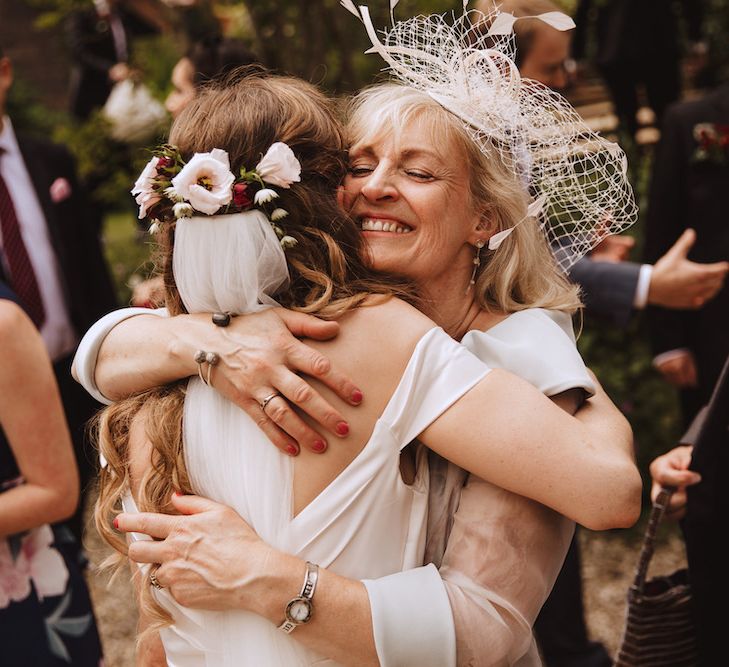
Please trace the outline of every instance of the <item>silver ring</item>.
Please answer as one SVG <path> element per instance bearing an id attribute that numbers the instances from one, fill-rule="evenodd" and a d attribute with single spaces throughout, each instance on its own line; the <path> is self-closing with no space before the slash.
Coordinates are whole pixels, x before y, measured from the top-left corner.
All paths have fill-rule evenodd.
<path id="1" fill-rule="evenodd" d="M 277 397 L 282 396 L 280 392 L 276 391 L 259 401 L 260 409 L 265 412 L 266 407 L 270 401 Z"/>
<path id="2" fill-rule="evenodd" d="M 157 578 L 157 570 L 159 567 L 158 565 L 157 568 L 151 572 L 149 577 L 151 585 L 157 589 L 162 591 L 163 587 L 159 582 Z"/>

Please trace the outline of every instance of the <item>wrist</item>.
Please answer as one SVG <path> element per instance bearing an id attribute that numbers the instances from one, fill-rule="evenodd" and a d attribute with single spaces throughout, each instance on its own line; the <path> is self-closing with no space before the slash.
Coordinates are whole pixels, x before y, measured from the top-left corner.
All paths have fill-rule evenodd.
<path id="1" fill-rule="evenodd" d="M 306 572 L 306 564 L 302 560 L 276 550 L 270 549 L 259 574 L 241 597 L 241 606 L 257 614 L 266 618 L 277 626 L 284 620 L 285 609 L 290 600 L 299 594 Z"/>
<path id="2" fill-rule="evenodd" d="M 209 324 L 211 327 L 210 314 L 198 315 L 181 314 L 169 319 L 168 323 L 171 333 L 167 346 L 167 356 L 179 370 L 179 378 L 189 377 L 197 374 L 197 365 L 194 359 L 196 351 L 202 349 L 207 350 L 209 346 Z"/>

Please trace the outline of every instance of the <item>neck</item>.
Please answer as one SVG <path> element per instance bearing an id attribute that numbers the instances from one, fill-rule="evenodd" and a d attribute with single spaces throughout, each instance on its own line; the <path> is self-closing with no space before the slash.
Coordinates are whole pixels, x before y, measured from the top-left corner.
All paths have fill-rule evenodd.
<path id="1" fill-rule="evenodd" d="M 460 340 L 470 329 L 476 317 L 480 314 L 481 310 L 475 299 L 473 285 L 467 291 L 461 280 L 455 285 L 438 285 L 428 284 L 420 287 L 420 292 L 423 297 L 422 311 L 456 340 Z M 464 283 L 468 286 L 468 280 Z"/>

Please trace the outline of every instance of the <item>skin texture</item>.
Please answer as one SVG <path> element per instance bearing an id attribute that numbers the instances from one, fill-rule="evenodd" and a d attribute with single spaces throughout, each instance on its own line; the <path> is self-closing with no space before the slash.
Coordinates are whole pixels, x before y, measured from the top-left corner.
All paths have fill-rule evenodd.
<path id="1" fill-rule="evenodd" d="M 0 375 L 0 420 L 21 474 L 26 483 L 8 490 L 0 495 L 0 538 L 68 518 L 75 511 L 79 494 L 79 480 L 69 434 L 50 362 L 40 335 L 23 311 L 12 302 L 0 300 L 0 344 L 6 356 Z"/>

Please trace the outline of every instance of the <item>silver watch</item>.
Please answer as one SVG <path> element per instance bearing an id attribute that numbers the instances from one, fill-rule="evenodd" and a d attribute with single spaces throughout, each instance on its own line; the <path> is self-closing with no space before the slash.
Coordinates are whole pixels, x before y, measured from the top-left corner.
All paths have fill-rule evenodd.
<path id="1" fill-rule="evenodd" d="M 318 565 L 306 561 L 306 573 L 303 585 L 300 594 L 289 601 L 286 606 L 284 611 L 285 619 L 277 628 L 288 634 L 292 632 L 297 626 L 307 623 L 311 620 L 313 613 L 313 598 L 318 579 L 319 570 Z"/>

